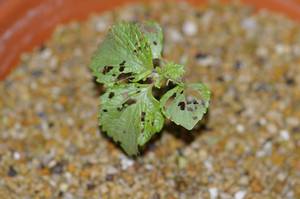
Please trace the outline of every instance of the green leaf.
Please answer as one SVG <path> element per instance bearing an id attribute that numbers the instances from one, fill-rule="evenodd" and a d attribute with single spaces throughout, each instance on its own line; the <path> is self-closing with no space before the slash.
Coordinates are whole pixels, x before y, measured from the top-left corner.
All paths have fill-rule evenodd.
<path id="1" fill-rule="evenodd" d="M 101 96 L 99 120 L 101 126 L 104 131 L 117 142 L 120 142 L 121 146 L 128 155 L 136 155 L 138 152 L 138 146 L 144 145 L 155 133 L 160 131 L 164 122 L 164 118 L 160 110 L 160 103 L 152 96 L 152 86 L 144 84 L 130 83 L 132 84 L 114 86 L 108 89 L 106 93 Z"/>
<path id="2" fill-rule="evenodd" d="M 184 67 L 183 65 L 172 63 L 174 62 L 168 62 L 165 64 L 160 68 L 158 68 L 159 70 L 158 72 L 161 78 L 165 78 L 165 79 L 173 81 L 175 83 L 177 83 L 181 81 L 181 79 L 185 72 Z"/>
<path id="3" fill-rule="evenodd" d="M 97 81 L 106 85 L 107 87 L 112 85 L 123 77 L 130 78 L 135 78 L 139 74 L 146 74 L 150 73 L 146 71 L 151 71 L 153 67 L 152 60 L 152 54 L 150 46 L 147 39 L 141 31 L 139 25 L 134 23 L 122 22 L 112 26 L 103 42 L 100 45 L 98 49 L 92 58 L 91 64 L 90 66 L 92 70 L 94 75 L 97 77 Z M 147 76 L 140 76 L 133 81 L 139 81 Z"/>
<path id="4" fill-rule="evenodd" d="M 196 84 L 191 84 L 186 86 L 182 84 L 175 87 L 164 94 L 160 101 L 162 109 L 167 118 L 168 118 L 177 124 L 182 126 L 189 130 L 191 130 L 197 123 L 199 121 L 203 118 L 203 116 L 207 111 L 209 104 L 210 96 L 210 92 L 208 88 L 203 84 L 200 83 Z"/>
<path id="5" fill-rule="evenodd" d="M 148 21 L 148 22 L 141 24 L 141 29 L 148 41 L 151 47 L 153 59 L 160 58 L 161 58 L 162 51 L 163 45 L 163 32 L 159 24 L 156 23 L 151 21 Z"/>
<path id="6" fill-rule="evenodd" d="M 161 88 L 162 85 L 167 81 L 171 81 L 175 83 L 177 83 L 181 82 L 181 80 L 184 74 L 185 70 L 183 65 L 172 63 L 174 62 L 165 62 L 167 63 L 163 63 L 161 67 L 158 67 L 154 70 L 156 70 L 157 74 L 153 79 L 154 79 L 155 85 L 157 88 Z"/>

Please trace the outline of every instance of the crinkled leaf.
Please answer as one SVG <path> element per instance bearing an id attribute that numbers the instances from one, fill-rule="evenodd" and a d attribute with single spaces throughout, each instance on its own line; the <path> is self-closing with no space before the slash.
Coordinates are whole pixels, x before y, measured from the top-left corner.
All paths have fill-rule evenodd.
<path id="1" fill-rule="evenodd" d="M 203 116 L 207 111 L 209 104 L 210 96 L 210 92 L 208 88 L 203 84 L 200 83 L 196 84 L 191 84 L 186 86 L 184 85 L 179 85 L 164 94 L 160 101 L 161 103 L 162 109 L 167 118 L 168 118 L 177 124 L 182 126 L 189 130 L 191 130 Z"/>
<path id="2" fill-rule="evenodd" d="M 175 82 L 180 80 L 185 72 L 184 67 L 183 65 L 177 64 L 170 62 L 169 62 L 162 66 L 161 73 L 161 75 L 165 77 L 167 79 L 169 79 Z"/>
<path id="3" fill-rule="evenodd" d="M 99 120 L 101 126 L 104 131 L 117 142 L 120 142 L 122 148 L 130 155 L 134 155 L 138 153 L 138 146 L 143 145 L 157 132 L 161 130 L 164 122 L 164 118 L 160 110 L 160 103 L 152 96 L 152 89 L 149 85 L 145 85 L 134 83 L 131 84 L 114 86 L 108 89 L 106 93 L 101 96 L 100 100 L 101 100 Z"/>
<path id="4" fill-rule="evenodd" d="M 154 79 L 156 88 L 160 88 L 163 84 L 164 82 L 169 81 L 176 83 L 180 82 L 182 77 L 184 74 L 185 70 L 183 65 L 172 63 L 174 62 L 168 62 L 159 67 L 156 68 L 157 75 Z"/>
<path id="5" fill-rule="evenodd" d="M 103 83 L 108 86 L 110 86 L 123 77 L 130 78 L 135 78 L 136 74 L 148 74 L 147 71 L 151 71 L 153 67 L 152 60 L 152 54 L 150 46 L 147 39 L 141 31 L 139 25 L 134 23 L 122 22 L 113 26 L 112 26 L 103 42 L 100 45 L 98 49 L 92 58 L 91 65 L 93 73 L 97 78 L 97 82 Z M 140 79 L 144 78 L 140 75 L 139 76 Z M 135 79 L 137 82 L 139 79 Z"/>
<path id="6" fill-rule="evenodd" d="M 141 25 L 141 29 L 148 41 L 151 47 L 153 59 L 160 58 L 161 58 L 162 51 L 163 45 L 163 32 L 161 28 L 157 23 L 150 21 L 147 22 Z"/>

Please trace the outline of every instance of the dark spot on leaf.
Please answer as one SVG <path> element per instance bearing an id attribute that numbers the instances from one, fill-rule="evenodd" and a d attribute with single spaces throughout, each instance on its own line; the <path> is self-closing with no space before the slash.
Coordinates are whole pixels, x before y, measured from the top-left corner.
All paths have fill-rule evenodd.
<path id="1" fill-rule="evenodd" d="M 134 99 L 128 99 L 127 101 L 122 104 L 122 106 L 128 105 L 129 106 L 136 103 L 136 100 Z"/>
<path id="2" fill-rule="evenodd" d="M 155 41 L 152 42 L 154 43 L 152 44 L 157 45 L 157 42 Z"/>
<path id="3" fill-rule="evenodd" d="M 112 74 L 113 77 L 117 76 L 115 75 L 117 74 Z"/>
<path id="4" fill-rule="evenodd" d="M 142 50 L 141 46 L 139 46 L 138 49 L 140 52 Z"/>
<path id="5" fill-rule="evenodd" d="M 133 52 L 136 53 L 137 53 L 137 50 L 135 48 Z"/>
<path id="6" fill-rule="evenodd" d="M 155 67 L 159 67 L 160 65 L 160 59 L 156 58 L 157 59 L 152 59 L 153 66 Z"/>
<path id="7" fill-rule="evenodd" d="M 118 75 L 117 80 L 120 81 L 128 79 L 132 76 L 132 73 L 120 73 L 122 74 Z"/>
<path id="8" fill-rule="evenodd" d="M 120 65 L 119 71 L 122 72 L 124 71 L 125 67 L 124 65 Z"/>
<path id="9" fill-rule="evenodd" d="M 146 113 L 144 112 L 142 112 L 141 115 L 141 121 L 144 122 L 145 121 L 145 117 Z"/>
<path id="10" fill-rule="evenodd" d="M 153 83 L 153 79 L 150 77 L 148 77 L 144 82 L 140 82 L 143 83 L 148 84 L 152 84 Z"/>
<path id="11" fill-rule="evenodd" d="M 113 68 L 113 66 L 105 66 L 102 71 L 103 75 L 104 75 L 110 72 Z"/>
<path id="12" fill-rule="evenodd" d="M 179 102 L 178 105 L 179 106 L 181 110 L 185 110 L 185 102 L 181 101 L 183 102 Z"/>
<path id="13" fill-rule="evenodd" d="M 118 65 L 123 66 L 124 66 L 126 62 L 125 60 Z"/>
<path id="14" fill-rule="evenodd" d="M 198 119 L 197 116 L 193 116 L 192 118 L 193 120 L 197 120 Z"/>
<path id="15" fill-rule="evenodd" d="M 184 91 L 183 90 L 179 93 L 182 94 L 183 94 Z"/>
<path id="16" fill-rule="evenodd" d="M 108 98 L 109 96 L 109 99 L 113 98 L 115 94 L 112 92 L 110 92 Z"/>
<path id="17" fill-rule="evenodd" d="M 121 112 L 125 107 L 121 106 L 123 107 L 119 107 L 118 106 L 117 111 Z"/>
<path id="18" fill-rule="evenodd" d="M 103 76 L 104 75 L 108 73 L 110 72 L 108 71 L 110 71 L 114 68 L 111 66 L 104 66 L 103 70 L 102 71 Z"/>
<path id="19" fill-rule="evenodd" d="M 175 98 L 177 94 L 175 92 L 171 97 L 171 98 Z"/>
<path id="20" fill-rule="evenodd" d="M 103 112 L 107 112 L 107 109 L 103 109 Z"/>

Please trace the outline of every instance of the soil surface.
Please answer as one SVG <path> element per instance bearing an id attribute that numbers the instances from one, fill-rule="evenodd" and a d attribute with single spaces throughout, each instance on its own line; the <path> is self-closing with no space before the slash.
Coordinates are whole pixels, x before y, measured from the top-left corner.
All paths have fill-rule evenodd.
<path id="1" fill-rule="evenodd" d="M 0 198 L 61 198 L 66 199 L 89 198 L 140 198 L 163 199 L 186 198 L 237 199 L 300 198 L 300 26 L 286 17 L 264 11 L 256 13 L 252 8 L 239 5 L 220 6 L 219 4 L 212 4 L 204 8 L 195 8 L 186 4 L 165 4 L 158 3 L 149 5 L 132 5 L 96 16 L 83 23 L 74 22 L 57 28 L 51 39 L 42 46 L 22 56 L 20 66 L 0 84 Z M 168 59 L 185 65 L 187 73 L 186 82 L 204 82 L 210 87 L 213 93 L 210 109 L 205 121 L 194 130 L 189 132 L 177 126 L 168 124 L 159 135 L 147 146 L 142 155 L 135 159 L 129 158 L 109 139 L 103 135 L 97 124 L 98 99 L 101 92 L 100 86 L 95 83 L 88 65 L 92 54 L 107 32 L 109 26 L 121 20 L 142 21 L 148 19 L 156 20 L 163 27 L 165 38 L 164 56 Z"/>

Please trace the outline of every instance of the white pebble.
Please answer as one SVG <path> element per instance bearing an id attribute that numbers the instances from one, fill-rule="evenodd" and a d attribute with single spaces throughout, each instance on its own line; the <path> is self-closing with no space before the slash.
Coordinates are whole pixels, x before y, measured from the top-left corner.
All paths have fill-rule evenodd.
<path id="1" fill-rule="evenodd" d="M 213 166 L 211 162 L 212 161 L 206 160 L 204 162 L 204 166 L 205 166 L 207 170 L 212 171 L 213 171 Z"/>
<path id="2" fill-rule="evenodd" d="M 186 21 L 185 23 L 184 21 L 183 28 L 183 32 L 188 36 L 192 36 L 196 34 L 197 32 L 197 28 L 198 30 L 196 23 L 192 21 Z"/>
<path id="3" fill-rule="evenodd" d="M 64 199 L 73 199 L 75 197 L 70 193 L 65 193 L 64 195 Z"/>
<path id="4" fill-rule="evenodd" d="M 95 25 L 95 28 L 97 32 L 102 32 L 106 30 L 108 26 L 108 24 L 106 20 L 101 19 L 97 20 L 97 21 Z"/>
<path id="5" fill-rule="evenodd" d="M 236 127 L 236 129 L 238 132 L 239 133 L 243 133 L 245 130 L 245 128 L 242 124 L 238 124 Z"/>
<path id="6" fill-rule="evenodd" d="M 257 25 L 255 20 L 252 18 L 247 18 L 243 20 L 242 19 L 241 25 L 245 30 L 250 31 L 255 29 Z"/>
<path id="7" fill-rule="evenodd" d="M 298 119 L 299 118 L 293 117 L 289 117 L 286 119 L 287 125 L 292 126 L 298 126 L 300 123 Z"/>
<path id="8" fill-rule="evenodd" d="M 41 56 L 43 59 L 47 59 L 51 57 L 52 53 L 53 52 L 49 49 L 45 49 L 41 54 Z"/>
<path id="9" fill-rule="evenodd" d="M 149 171 L 154 169 L 153 165 L 149 164 L 146 164 L 145 167 L 148 171 L 149 169 Z"/>
<path id="10" fill-rule="evenodd" d="M 278 44 L 275 46 L 275 50 L 277 54 L 280 54 L 289 53 L 290 49 L 287 45 L 282 44 Z"/>
<path id="11" fill-rule="evenodd" d="M 267 124 L 267 120 L 264 118 L 260 118 L 259 123 L 259 124 L 263 126 Z"/>
<path id="12" fill-rule="evenodd" d="M 179 33 L 181 32 L 179 32 L 175 29 L 170 29 L 167 34 L 168 34 L 173 42 L 178 42 L 182 40 L 182 35 Z"/>
<path id="13" fill-rule="evenodd" d="M 133 160 L 128 158 L 125 156 L 121 156 L 121 164 L 122 170 L 125 170 L 130 167 L 133 166 L 134 162 Z"/>
<path id="14" fill-rule="evenodd" d="M 197 63 L 205 67 L 207 67 L 216 63 L 216 59 L 215 58 L 211 56 L 207 56 L 206 58 L 198 59 L 197 58 Z"/>
<path id="15" fill-rule="evenodd" d="M 20 153 L 16 152 L 13 153 L 13 157 L 15 160 L 19 160 L 21 157 Z"/>
<path id="16" fill-rule="evenodd" d="M 66 122 L 69 126 L 73 126 L 75 122 L 74 122 L 73 118 L 69 117 L 66 118 Z"/>
<path id="17" fill-rule="evenodd" d="M 246 195 L 246 191 L 239 191 L 235 193 L 234 198 L 237 199 L 243 199 Z"/>
<path id="18" fill-rule="evenodd" d="M 106 169 L 106 173 L 110 175 L 113 175 L 118 173 L 118 169 L 112 166 L 110 166 Z"/>
<path id="19" fill-rule="evenodd" d="M 66 192 L 68 189 L 68 184 L 64 183 L 60 184 L 60 190 L 64 192 Z"/>
<path id="20" fill-rule="evenodd" d="M 281 130 L 280 133 L 280 137 L 284 140 L 286 141 L 289 140 L 290 136 L 288 131 L 286 130 Z"/>
<path id="21" fill-rule="evenodd" d="M 212 199 L 216 199 L 218 196 L 218 189 L 216 188 L 209 188 L 210 198 Z"/>
<path id="22" fill-rule="evenodd" d="M 256 53 L 258 56 L 262 56 L 263 57 L 268 56 L 268 49 L 264 47 L 258 47 L 256 51 Z"/>

